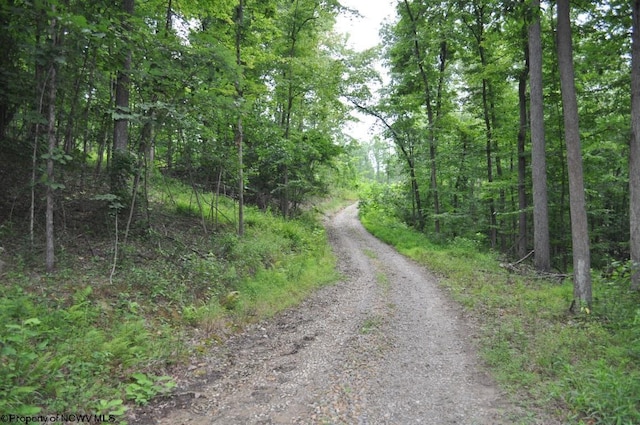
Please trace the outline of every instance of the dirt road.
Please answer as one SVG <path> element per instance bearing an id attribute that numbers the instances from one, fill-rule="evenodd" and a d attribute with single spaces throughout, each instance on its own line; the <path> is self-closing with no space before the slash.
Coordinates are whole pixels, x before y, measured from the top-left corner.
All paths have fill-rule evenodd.
<path id="1" fill-rule="evenodd" d="M 474 348 L 474 337 L 461 312 L 438 287 L 432 275 L 367 233 L 357 219 L 357 209 L 352 205 L 327 221 L 327 230 L 345 279 L 336 285 L 321 289 L 296 309 L 289 310 L 270 321 L 254 326 L 213 351 L 207 361 L 192 368 L 192 376 L 198 376 L 182 394 L 154 407 L 156 413 L 147 417 L 147 421 L 164 424 L 400 424 L 510 424 L 519 422 L 520 414 L 506 400 L 481 366 Z"/>

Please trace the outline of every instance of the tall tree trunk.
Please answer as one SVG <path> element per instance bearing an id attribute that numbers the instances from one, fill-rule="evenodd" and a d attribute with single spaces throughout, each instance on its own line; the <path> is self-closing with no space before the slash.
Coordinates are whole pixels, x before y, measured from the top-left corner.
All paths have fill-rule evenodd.
<path id="1" fill-rule="evenodd" d="M 129 114 L 130 81 L 131 59 L 132 61 L 131 51 L 127 51 L 122 65 L 122 69 L 117 73 L 115 95 L 115 112 L 120 115 L 114 120 L 113 152 L 126 152 L 128 145 L 128 129 L 129 119 L 125 116 Z M 124 10 L 133 12 L 133 0 L 124 0 Z"/>
<path id="2" fill-rule="evenodd" d="M 519 99 L 520 121 L 518 136 L 518 207 L 519 211 L 518 224 L 518 239 L 516 244 L 519 257 L 522 258 L 527 254 L 527 214 L 526 210 L 527 206 L 526 181 L 526 165 L 525 150 L 527 122 L 526 97 L 526 84 L 528 69 L 526 65 L 519 77 Z M 528 56 L 527 52 L 524 56 Z"/>
<path id="3" fill-rule="evenodd" d="M 574 301 L 583 304 L 590 305 L 592 301 L 590 266 L 590 252 L 585 194 L 584 188 L 582 158 L 580 142 L 578 110 L 576 91 L 575 87 L 569 0 L 558 0 L 557 4 L 558 26 L 558 56 L 563 108 L 565 140 L 567 148 L 567 158 L 569 178 L 570 209 L 574 274 Z"/>
<path id="4" fill-rule="evenodd" d="M 117 74 L 115 92 L 115 111 L 118 115 L 114 121 L 113 144 L 112 160 L 111 187 L 112 192 L 116 194 L 123 195 L 126 191 L 126 186 L 129 172 L 124 170 L 125 166 L 124 161 L 127 154 L 128 142 L 128 131 L 130 108 L 130 76 L 132 56 L 130 48 L 127 46 L 121 70 Z M 134 12 L 134 0 L 123 0 L 122 6 L 125 13 L 131 16 Z M 124 31 L 130 31 L 130 24 L 126 20 L 123 24 Z"/>
<path id="5" fill-rule="evenodd" d="M 483 74 L 482 83 L 482 100 L 483 118 L 485 127 L 486 143 L 485 149 L 486 157 L 487 180 L 490 185 L 494 182 L 493 165 L 493 157 L 495 154 L 496 160 L 496 169 L 499 178 L 502 174 L 500 160 L 497 154 L 497 143 L 494 139 L 494 126 L 496 122 L 493 93 L 489 79 Z M 485 40 L 484 36 L 485 24 L 485 5 L 473 2 L 473 12 L 476 28 L 472 25 L 468 23 L 467 24 L 476 40 L 483 73 L 487 71 L 488 61 L 485 48 Z M 497 244 L 498 234 L 498 229 L 496 203 L 492 193 L 488 198 L 489 210 L 489 236 L 491 247 L 495 248 Z M 501 201 L 504 197 L 505 196 L 501 196 Z"/>
<path id="6" fill-rule="evenodd" d="M 482 93 L 486 141 L 486 145 L 485 149 L 487 165 L 487 180 L 490 184 L 494 181 L 493 174 L 492 148 L 493 132 L 489 113 L 488 98 L 487 80 L 483 78 L 482 87 Z M 497 224 L 495 202 L 493 195 L 491 195 L 488 200 L 489 206 L 489 237 L 492 248 L 495 248 L 497 243 Z"/>
<path id="7" fill-rule="evenodd" d="M 36 191 L 38 168 L 38 164 L 40 136 L 40 122 L 36 121 L 30 125 L 30 129 L 29 138 L 33 140 L 31 180 L 30 224 L 29 225 L 30 240 L 33 247 L 35 241 L 35 234 L 34 230 L 36 205 Z M 44 114 L 44 105 L 47 80 L 45 63 L 35 58 L 34 65 L 35 94 L 33 108 L 37 114 Z M 35 8 L 35 49 L 42 49 L 41 39 L 44 32 L 46 17 L 46 11 L 42 5 Z"/>
<path id="8" fill-rule="evenodd" d="M 244 23 L 244 0 L 240 0 L 236 10 L 236 39 L 235 43 L 236 55 L 236 63 L 238 67 L 238 75 L 235 82 L 236 94 L 239 106 L 237 122 L 235 133 L 235 141 L 237 149 L 238 161 L 238 200 L 239 204 L 238 215 L 238 236 L 244 236 L 244 185 L 243 162 L 243 140 L 244 136 L 243 129 L 243 113 L 242 109 L 243 91 L 241 79 L 243 72 L 243 67 L 241 57 L 242 28 Z"/>
<path id="9" fill-rule="evenodd" d="M 54 158 L 56 147 L 57 147 L 55 130 L 56 110 L 56 69 L 54 57 L 52 57 L 48 75 L 48 114 L 47 118 L 48 156 L 46 162 L 46 172 L 47 176 L 46 187 L 46 200 L 45 223 L 46 244 L 45 257 L 46 268 L 47 272 L 53 272 L 55 265 L 55 246 L 54 223 L 54 202 L 55 204 L 54 192 L 56 188 L 54 178 Z M 54 50 L 57 46 L 56 27 L 56 20 L 54 16 L 51 20 L 50 32 L 51 44 Z M 50 52 L 51 56 L 55 55 L 55 52 Z"/>
<path id="10" fill-rule="evenodd" d="M 540 11 L 540 0 L 532 0 L 531 5 L 533 20 L 529 28 L 529 64 L 530 94 L 530 119 L 532 152 L 531 157 L 533 196 L 534 252 L 534 265 L 537 271 L 547 272 L 551 269 L 548 210 L 546 160 L 545 134 L 543 100 L 543 74 Z"/>
<path id="11" fill-rule="evenodd" d="M 631 277 L 631 288 L 635 290 L 640 289 L 640 254 L 640 0 L 634 0 L 632 13 L 633 19 L 632 44 L 631 96 L 631 134 L 629 158 L 630 234 L 630 247 L 631 261 L 634 268 Z"/>
<path id="12" fill-rule="evenodd" d="M 496 174 L 498 181 L 502 181 L 503 177 L 502 162 L 498 140 L 495 136 L 495 132 L 498 127 L 498 121 L 496 115 L 495 96 L 492 83 L 488 78 L 487 81 L 489 104 L 489 111 L 491 123 L 493 147 L 492 149 L 495 161 L 496 170 Z M 496 224 L 497 222 L 496 235 L 500 241 L 500 248 L 501 252 L 505 252 L 507 250 L 506 243 L 506 228 L 505 219 L 503 218 L 498 222 L 496 213 Z M 506 209 L 506 193 L 504 188 L 500 184 L 499 191 L 499 195 L 498 212 L 504 212 Z M 486 69 L 487 64 L 486 59 L 486 55 L 483 53 L 484 61 L 485 60 L 483 68 Z M 483 52 L 485 47 L 481 46 Z"/>
<path id="13" fill-rule="evenodd" d="M 403 1 L 412 24 L 413 42 L 413 46 L 415 58 L 423 84 L 424 102 L 427 111 L 428 129 L 430 168 L 430 189 L 433 196 L 434 210 L 434 230 L 436 234 L 440 234 L 440 207 L 437 178 L 437 171 L 435 129 L 435 116 L 430 88 L 429 80 L 423 64 L 424 62 L 417 31 L 417 23 L 407 0 Z M 446 59 L 446 44 L 442 47 L 440 52 L 444 52 L 445 56 L 440 58 L 443 73 Z M 423 217 L 423 211 L 418 211 L 419 216 Z M 420 222 L 423 222 L 421 217 Z"/>

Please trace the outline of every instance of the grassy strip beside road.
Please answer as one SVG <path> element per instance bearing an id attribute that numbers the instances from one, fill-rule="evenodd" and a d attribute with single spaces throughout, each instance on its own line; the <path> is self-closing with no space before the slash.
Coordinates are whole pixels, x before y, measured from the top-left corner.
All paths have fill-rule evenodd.
<path id="1" fill-rule="evenodd" d="M 204 192 L 194 196 L 192 189 L 173 180 L 153 185 L 151 223 L 133 228 L 126 244 L 119 243 L 115 273 L 110 280 L 113 263 L 115 224 L 107 206 L 88 202 L 85 209 L 96 213 L 60 235 L 59 268 L 53 275 L 42 272 L 40 255 L 35 254 L 20 229 L 7 225 L 0 228 L 4 240 L 16 242 L 3 245 L 12 255 L 3 257 L 7 264 L 0 280 L 0 413 L 19 415 L 77 413 L 113 415 L 120 421 L 129 404 L 142 405 L 173 388 L 172 371 L 184 365 L 193 355 L 206 354 L 208 346 L 219 342 L 248 323 L 261 320 L 299 302 L 314 289 L 337 280 L 334 258 L 319 220 L 310 212 L 295 220 L 285 220 L 278 216 L 252 208 L 246 208 L 245 237 L 235 236 L 235 204 L 227 198 L 212 199 L 210 209 L 202 210 Z"/>
<path id="2" fill-rule="evenodd" d="M 369 231 L 404 254 L 423 264 L 441 277 L 440 282 L 482 325 L 481 348 L 484 358 L 503 387 L 532 412 L 532 419 L 538 409 L 550 411 L 569 424 L 640 424 L 640 366 L 640 295 L 628 291 L 628 268 L 622 265 L 605 276 L 594 278 L 595 303 L 592 310 L 573 315 L 568 312 L 572 295 L 572 285 L 568 279 L 561 283 L 540 278 L 531 271 L 512 273 L 500 267 L 498 258 L 474 240 L 460 238 L 448 243 L 433 243 L 425 236 L 389 218 L 376 208 L 368 208 L 361 216 L 362 222 Z"/>

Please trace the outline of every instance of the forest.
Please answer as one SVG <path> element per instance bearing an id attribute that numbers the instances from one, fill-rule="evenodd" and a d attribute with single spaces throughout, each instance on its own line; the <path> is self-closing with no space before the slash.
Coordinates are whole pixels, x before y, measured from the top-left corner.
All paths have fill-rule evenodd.
<path id="1" fill-rule="evenodd" d="M 217 310 L 237 308 L 240 282 L 288 259 L 324 255 L 320 226 L 307 217 L 316 202 L 342 191 L 359 192 L 361 212 L 398 220 L 436 243 L 466 243 L 495 253 L 508 264 L 528 264 L 538 275 L 573 281 L 572 311 L 591 311 L 593 274 L 622 278 L 626 290 L 640 288 L 640 34 L 640 1 L 439 0 L 398 0 L 395 15 L 382 26 L 380 46 L 361 52 L 348 48 L 347 37 L 334 29 L 339 14 L 358 15 L 337 0 L 128 0 L 119 1 L 3 0 L 0 8 L 0 246 L 1 309 L 7 328 L 1 330 L 0 407 L 35 413 L 58 388 L 42 388 L 34 382 L 53 367 L 51 359 L 35 362 L 35 351 L 18 351 L 20 340 L 47 345 L 45 334 L 74 331 L 52 325 L 61 321 L 100 321 L 83 309 L 101 290 L 118 299 L 104 310 L 113 317 L 133 317 L 145 308 L 137 296 L 157 297 L 158 320 L 203 321 L 213 312 L 194 300 L 215 298 Z M 376 118 L 378 132 L 368 140 L 355 140 L 343 131 L 355 112 Z M 110 347 L 76 370 L 94 377 L 116 352 L 106 330 L 93 342 Z M 161 376 L 145 381 L 147 375 L 137 375 L 131 398 L 144 400 L 165 389 Z M 120 412 L 120 400 L 94 390 L 85 404 L 100 399 L 102 412 Z M 144 276 L 144 260 L 162 261 L 172 277 Z M 124 375 L 140 365 L 125 343 L 119 349 L 130 359 L 114 366 Z M 49 324 L 37 313 L 44 298 L 58 314 Z M 59 406 L 65 407 L 84 390 L 58 394 Z M 190 283 L 179 295 L 170 291 L 172 278 Z M 148 332 L 136 327 L 118 330 L 123 341 L 132 334 Z M 278 230 L 266 240 L 256 239 L 267 226 Z M 172 317 L 174 303 L 184 307 L 180 318 Z M 195 284 L 206 275 L 216 283 Z M 29 369 L 32 380 L 21 377 Z"/>
<path id="2" fill-rule="evenodd" d="M 381 139 L 371 153 L 378 161 L 400 170 L 401 179 L 373 194 L 375 201 L 409 224 L 441 239 L 469 238 L 518 260 L 533 252 L 535 268 L 542 272 L 574 270 L 577 299 L 590 303 L 590 268 L 604 269 L 613 262 L 637 260 L 635 240 L 637 198 L 635 140 L 632 79 L 632 17 L 627 3 L 605 2 L 560 2 L 540 7 L 538 2 L 476 2 L 398 3 L 399 21 L 385 28 L 383 53 L 392 77 L 377 104 L 356 104 L 360 109 L 377 117 L 394 149 L 390 151 Z M 390 178 L 378 173 L 379 182 Z"/>
<path id="3" fill-rule="evenodd" d="M 2 120 L 1 129 L 5 178 L 9 180 L 4 196 L 5 215 L 21 217 L 22 202 L 32 190 L 31 217 L 40 208 L 47 210 L 47 268 L 53 268 L 53 216 L 66 194 L 65 170 L 81 167 L 80 186 L 94 174 L 107 189 L 98 192 L 117 203 L 119 209 L 129 209 L 137 195 L 146 200 L 144 183 L 152 169 L 188 182 L 196 189 L 211 191 L 266 208 L 277 208 L 285 218 L 295 213 L 302 201 L 326 187 L 325 167 L 349 144 L 340 138 L 340 127 L 349 116 L 340 96 L 358 75 L 346 59 L 337 35 L 331 33 L 332 23 L 341 9 L 339 2 L 255 2 L 247 5 L 224 1 L 171 3 L 126 1 L 120 5 L 96 2 L 10 2 L 3 4 Z M 47 198 L 46 206 L 37 202 L 41 194 Z M 12 171 L 9 165 L 22 165 Z"/>

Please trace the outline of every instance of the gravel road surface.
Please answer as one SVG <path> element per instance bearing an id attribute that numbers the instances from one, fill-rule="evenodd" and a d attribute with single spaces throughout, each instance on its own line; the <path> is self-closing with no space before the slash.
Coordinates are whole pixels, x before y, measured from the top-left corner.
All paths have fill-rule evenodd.
<path id="1" fill-rule="evenodd" d="M 523 412 L 509 403 L 483 367 L 475 349 L 473 328 L 461 311 L 437 285 L 436 278 L 424 269 L 367 233 L 357 219 L 357 207 L 353 205 L 327 219 L 326 226 L 343 278 L 338 284 L 320 289 L 298 307 L 286 311 L 271 320 L 252 326 L 223 344 L 215 345 L 202 363 L 192 365 L 182 386 L 183 391 L 138 413 L 133 423 L 232 425 L 247 424 L 492 424 L 537 423 L 533 420 L 525 421 Z"/>

